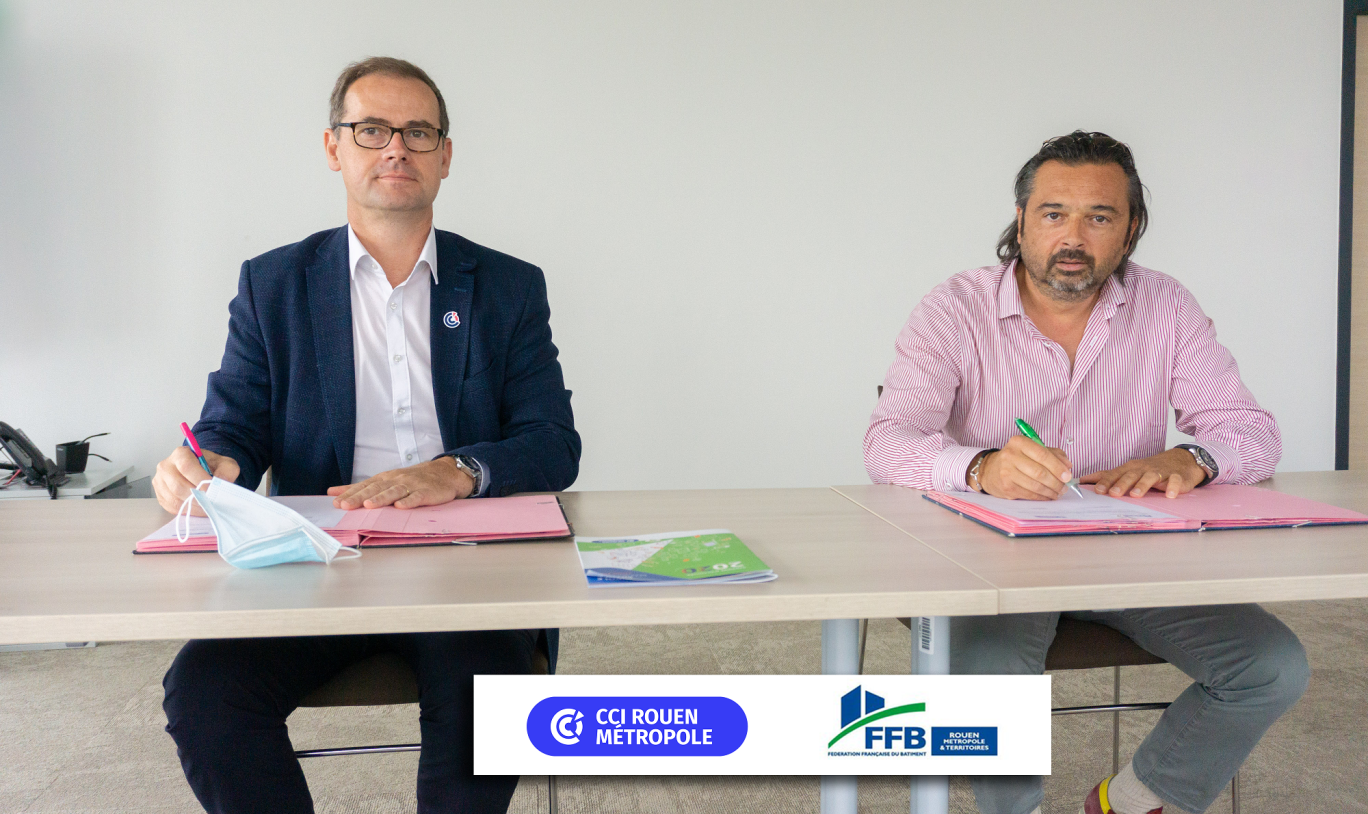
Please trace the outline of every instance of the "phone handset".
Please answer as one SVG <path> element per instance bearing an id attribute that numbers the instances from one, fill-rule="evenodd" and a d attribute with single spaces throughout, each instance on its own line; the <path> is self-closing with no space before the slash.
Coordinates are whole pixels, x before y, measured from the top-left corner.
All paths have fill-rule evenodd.
<path id="1" fill-rule="evenodd" d="M 68 481 L 68 475 L 50 459 L 45 457 L 22 431 L 0 421 L 0 446 L 29 485 L 46 487 L 52 499 L 57 498 L 57 488 Z"/>

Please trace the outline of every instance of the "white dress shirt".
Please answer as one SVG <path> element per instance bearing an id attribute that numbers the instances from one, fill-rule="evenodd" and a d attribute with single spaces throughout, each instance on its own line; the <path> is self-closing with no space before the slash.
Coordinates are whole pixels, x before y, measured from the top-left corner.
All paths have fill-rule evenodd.
<path id="1" fill-rule="evenodd" d="M 358 482 L 383 471 L 410 466 L 435 458 L 444 452 L 437 416 L 433 386 L 430 339 L 430 285 L 438 281 L 435 230 L 430 231 L 420 257 L 407 279 L 392 288 L 381 268 L 348 225 L 348 235 L 356 400 L 356 427 L 352 483 Z"/>

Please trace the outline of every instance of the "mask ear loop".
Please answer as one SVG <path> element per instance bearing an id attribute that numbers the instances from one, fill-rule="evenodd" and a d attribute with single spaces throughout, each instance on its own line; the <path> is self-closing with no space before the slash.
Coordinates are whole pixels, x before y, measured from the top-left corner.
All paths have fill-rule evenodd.
<path id="1" fill-rule="evenodd" d="M 189 537 L 190 504 L 195 498 L 194 491 L 184 500 L 175 517 L 175 529 L 178 542 L 185 543 Z M 201 491 L 206 483 L 213 483 L 209 478 L 198 483 L 194 488 Z M 185 519 L 185 529 L 183 534 L 181 530 L 181 524 L 182 514 Z M 217 530 L 211 517 L 210 522 L 217 537 Z"/>
<path id="2" fill-rule="evenodd" d="M 328 563 L 340 559 L 349 559 L 356 558 L 361 556 L 361 551 L 357 548 L 340 545 L 331 558 L 327 557 L 321 544 L 310 534 L 310 541 L 319 555 L 324 557 L 324 561 Z M 342 556 L 345 552 L 346 556 Z"/>

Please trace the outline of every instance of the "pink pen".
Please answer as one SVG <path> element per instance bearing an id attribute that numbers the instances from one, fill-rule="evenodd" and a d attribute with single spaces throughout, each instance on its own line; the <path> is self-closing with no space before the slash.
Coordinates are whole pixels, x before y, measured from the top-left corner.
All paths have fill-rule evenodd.
<path id="1" fill-rule="evenodd" d="M 212 472 L 208 466 L 200 447 L 196 439 L 187 423 L 181 422 L 180 426 L 186 439 L 205 471 L 212 476 Z"/>

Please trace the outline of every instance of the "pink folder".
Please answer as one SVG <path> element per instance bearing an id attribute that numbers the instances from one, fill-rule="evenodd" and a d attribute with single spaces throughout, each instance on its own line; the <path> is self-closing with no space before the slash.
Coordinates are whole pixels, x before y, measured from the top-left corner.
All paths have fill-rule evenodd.
<path id="1" fill-rule="evenodd" d="M 207 551 L 212 552 L 217 551 L 217 537 L 200 535 L 188 537 L 183 544 L 175 536 L 165 537 L 154 534 L 136 543 L 135 553 L 173 553 Z M 323 529 L 343 546 L 356 547 L 362 538 L 358 532 L 347 530 Z"/>
<path id="2" fill-rule="evenodd" d="M 572 532 L 556 495 L 521 495 L 509 497 L 451 501 L 445 504 L 409 510 L 387 507 L 373 510 L 359 509 L 343 513 L 340 522 L 323 530 L 346 546 L 362 547 L 467 544 L 482 542 L 543 539 L 569 537 Z M 137 543 L 134 553 L 172 553 L 217 550 L 217 539 L 211 534 L 194 536 L 181 543 L 167 525 Z"/>
<path id="3" fill-rule="evenodd" d="M 556 495 L 524 495 L 511 497 L 452 501 L 441 505 L 405 510 L 388 507 L 373 510 L 361 509 L 348 512 L 334 528 L 354 530 L 362 534 L 361 547 L 405 545 L 428 545 L 556 538 L 570 536 L 569 525 Z"/>
<path id="4" fill-rule="evenodd" d="M 1210 485 L 1173 499 L 1153 491 L 1141 498 L 1114 498 L 1098 495 L 1085 488 L 1083 499 L 1069 494 L 1055 501 L 1010 501 L 974 493 L 926 493 L 925 498 L 1009 536 L 1027 536 L 1190 531 L 1368 523 L 1368 515 L 1255 486 Z"/>

